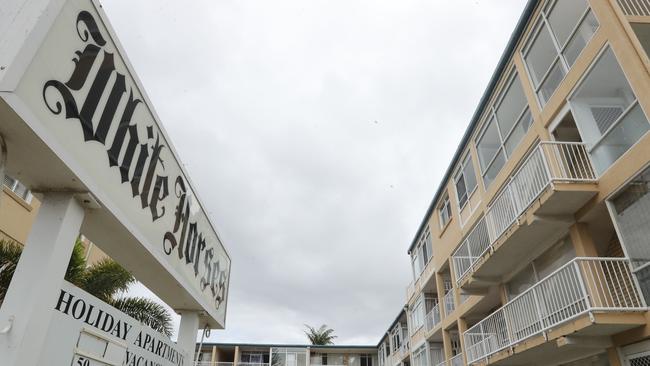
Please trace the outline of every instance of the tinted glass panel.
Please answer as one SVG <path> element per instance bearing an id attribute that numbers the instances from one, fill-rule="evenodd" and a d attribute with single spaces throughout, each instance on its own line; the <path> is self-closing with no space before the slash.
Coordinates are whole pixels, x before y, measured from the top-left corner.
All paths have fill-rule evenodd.
<path id="1" fill-rule="evenodd" d="M 496 123 L 494 123 L 493 117 L 488 124 L 488 126 L 477 145 L 477 147 L 480 165 L 483 171 L 484 171 L 501 146 L 501 143 L 497 129 Z"/>
<path id="2" fill-rule="evenodd" d="M 538 94 L 543 105 L 548 101 L 564 77 L 565 73 L 563 68 L 560 63 L 559 58 L 555 64 L 547 77 L 544 81 L 538 93 Z"/>
<path id="3" fill-rule="evenodd" d="M 517 121 L 521 113 L 527 104 L 519 78 L 516 74 L 496 111 L 497 119 L 501 131 L 504 136 L 507 135 Z"/>
<path id="4" fill-rule="evenodd" d="M 586 44 L 593 35 L 598 27 L 598 22 L 592 12 L 590 11 L 581 24 L 579 28 L 567 45 L 564 51 L 564 56 L 569 66 L 572 66 Z"/>
<path id="5" fill-rule="evenodd" d="M 557 52 L 553 44 L 549 33 L 547 27 L 542 27 L 525 58 L 526 63 L 529 69 L 534 84 L 539 85 L 547 71 L 556 57 Z"/>
<path id="6" fill-rule="evenodd" d="M 505 158 L 503 153 L 504 152 L 500 150 L 497 156 L 492 164 L 488 169 L 484 176 L 484 182 L 485 188 L 489 186 L 501 169 L 505 163 Z"/>
<path id="7" fill-rule="evenodd" d="M 587 2 L 584 0 L 558 0 L 554 5 L 548 16 L 548 20 L 560 46 L 563 46 L 567 40 L 575 26 L 577 25 L 580 18 L 587 8 Z"/>

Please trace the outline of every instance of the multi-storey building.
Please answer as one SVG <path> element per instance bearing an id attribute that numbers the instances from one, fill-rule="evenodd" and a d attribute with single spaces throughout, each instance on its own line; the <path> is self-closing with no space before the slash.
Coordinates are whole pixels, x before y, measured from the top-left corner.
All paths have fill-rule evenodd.
<path id="1" fill-rule="evenodd" d="M 4 176 L 3 183 L 0 192 L 0 240 L 11 241 L 19 243 L 24 245 L 37 213 L 40 205 L 39 201 L 33 197 L 29 189 L 17 180 L 9 176 Z"/>
<path id="2" fill-rule="evenodd" d="M 40 202 L 25 185 L 15 178 L 5 175 L 2 185 L 2 189 L 0 199 L 0 241 L 17 243 L 24 246 L 27 241 L 27 237 L 32 227 L 40 206 Z M 81 234 L 80 240 L 85 250 L 84 255 L 89 266 L 107 257 L 104 252 Z"/>
<path id="3" fill-rule="evenodd" d="M 202 345 L 198 354 L 198 366 L 326 366 L 377 366 L 377 349 L 375 345 L 327 345 L 323 346 L 309 345 L 254 344 L 232 343 L 207 343 Z"/>
<path id="4" fill-rule="evenodd" d="M 223 366 L 297 366 L 320 365 L 353 366 L 570 365 L 650 365 L 650 186 L 650 0 L 529 0 L 520 19 L 409 249 L 414 279 L 407 289 L 406 303 L 377 346 L 309 346 L 222 344 L 202 345 L 201 362 Z M 24 242 L 38 203 L 12 180 L 6 180 L 0 213 L 0 238 Z"/>
<path id="5" fill-rule="evenodd" d="M 528 2 L 494 74 L 408 251 L 412 261 L 414 280 L 408 288 L 406 309 L 379 344 L 379 363 L 391 366 L 407 362 L 417 365 L 562 365 L 650 365 L 650 315 L 646 306 L 650 300 L 650 193 L 650 86 L 650 0 L 554 0 Z M 403 344 L 408 346 L 410 357 L 401 357 Z M 408 335 L 401 329 L 408 324 Z"/>

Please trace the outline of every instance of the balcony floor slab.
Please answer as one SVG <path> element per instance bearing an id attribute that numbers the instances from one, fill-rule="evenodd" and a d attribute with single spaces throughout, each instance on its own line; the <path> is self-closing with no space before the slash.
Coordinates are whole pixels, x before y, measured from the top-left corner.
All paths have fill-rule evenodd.
<path id="1" fill-rule="evenodd" d="M 634 328 L 645 325 L 646 320 L 643 312 L 608 312 L 606 313 L 594 313 L 592 317 L 588 314 L 550 330 L 545 334 L 540 334 L 527 339 L 508 349 L 503 350 L 488 357 L 487 363 L 484 359 L 472 364 L 485 366 L 490 365 L 555 365 L 601 353 L 603 349 L 602 345 L 603 339 L 609 339 L 613 335 Z M 560 339 L 564 337 L 570 337 L 585 340 L 575 344 L 567 344 Z M 588 341 L 592 338 L 593 342 Z"/>
<path id="2" fill-rule="evenodd" d="M 474 271 L 460 284 L 461 288 L 471 293 L 479 293 L 489 287 L 503 282 L 523 263 L 530 262 L 534 256 L 567 234 L 569 228 L 574 222 L 574 213 L 597 194 L 597 188 L 595 184 L 557 184 L 546 189 L 530 207 L 520 216 L 518 221 L 512 224 L 493 245 L 491 250 L 486 253 L 474 265 Z"/>

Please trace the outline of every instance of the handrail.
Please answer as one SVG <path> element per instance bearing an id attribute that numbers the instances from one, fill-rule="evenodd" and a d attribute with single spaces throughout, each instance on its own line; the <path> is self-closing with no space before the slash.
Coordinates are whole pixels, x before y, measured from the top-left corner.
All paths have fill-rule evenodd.
<path id="1" fill-rule="evenodd" d="M 430 332 L 436 326 L 441 322 L 440 305 L 441 304 L 437 304 L 426 314 L 425 319 L 425 330 L 426 332 Z"/>
<path id="2" fill-rule="evenodd" d="M 584 143 L 570 142 L 542 141 L 536 145 L 521 163 L 510 179 L 487 207 L 484 216 L 478 222 L 452 254 L 456 280 L 458 284 L 474 270 L 475 264 L 492 248 L 494 244 L 505 232 L 553 182 L 580 183 L 588 183 L 597 181 L 597 176 Z"/>
<path id="3" fill-rule="evenodd" d="M 463 353 L 459 353 L 451 358 L 450 361 L 450 365 L 453 366 L 463 366 L 464 362 L 463 357 Z"/>
<path id="4" fill-rule="evenodd" d="M 646 304 L 638 285 L 634 280 L 630 262 L 625 258 L 579 257 L 573 259 L 553 272 L 463 333 L 468 363 L 475 362 L 533 336 L 538 335 L 555 326 L 592 311 L 646 311 Z"/>

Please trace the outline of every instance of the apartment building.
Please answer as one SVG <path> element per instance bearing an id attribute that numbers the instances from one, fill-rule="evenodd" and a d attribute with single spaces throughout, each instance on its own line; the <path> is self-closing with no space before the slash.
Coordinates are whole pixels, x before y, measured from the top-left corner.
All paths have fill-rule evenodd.
<path id="1" fill-rule="evenodd" d="M 19 181 L 5 174 L 3 181 L 2 188 L 0 194 L 0 240 L 12 241 L 17 243 L 24 244 L 34 221 L 40 205 L 39 201 L 33 197 L 29 189 Z"/>
<path id="2" fill-rule="evenodd" d="M 40 202 L 24 184 L 11 176 L 5 175 L 3 180 L 2 189 L 0 200 L 0 240 L 25 245 L 40 206 Z M 86 262 L 90 265 L 108 257 L 102 250 L 84 236 L 82 234 L 79 238 L 85 250 Z"/>
<path id="3" fill-rule="evenodd" d="M 306 345 L 256 344 L 230 343 L 210 343 L 201 345 L 198 355 L 198 366 L 308 366 L 312 365 L 325 366 L 377 366 L 377 349 L 375 345 L 328 345 L 322 346 Z"/>
<path id="4" fill-rule="evenodd" d="M 650 56 L 650 0 L 551 0 L 528 2 L 496 70 L 409 249 L 413 271 L 413 282 L 407 288 L 407 306 L 379 344 L 379 365 L 451 365 L 650 365 L 650 316 L 647 305 L 650 301 L 650 138 Z"/>

